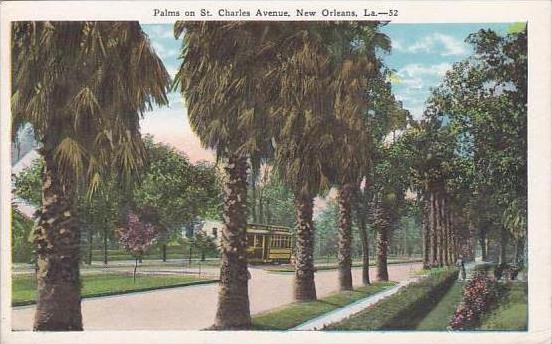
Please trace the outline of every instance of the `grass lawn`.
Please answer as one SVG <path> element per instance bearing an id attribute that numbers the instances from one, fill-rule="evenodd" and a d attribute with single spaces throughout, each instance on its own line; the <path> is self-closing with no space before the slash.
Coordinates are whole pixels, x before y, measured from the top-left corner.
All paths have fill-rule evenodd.
<path id="1" fill-rule="evenodd" d="M 526 331 L 528 327 L 528 310 L 527 287 L 527 283 L 512 283 L 509 290 L 508 294 L 502 303 L 492 312 L 482 318 L 480 330 L 509 330 Z"/>
<path id="2" fill-rule="evenodd" d="M 81 276 L 82 282 L 81 294 L 83 298 L 97 296 L 113 295 L 127 293 L 137 291 L 141 291 L 205 283 L 212 283 L 217 281 L 212 279 L 198 278 L 197 276 L 181 275 L 137 275 L 135 284 L 131 275 L 111 273 L 102 273 L 100 274 L 91 274 Z M 12 275 L 12 305 L 16 306 L 34 303 L 36 298 L 36 280 L 34 275 Z"/>
<path id="3" fill-rule="evenodd" d="M 401 289 L 399 292 L 384 299 L 372 306 L 353 316 L 338 323 L 329 326 L 324 330 L 353 330 L 357 331 L 374 330 L 411 330 L 415 329 L 418 323 L 423 320 L 448 290 L 451 285 L 454 284 L 457 277 L 457 269 L 448 269 L 439 271 L 431 272 L 424 278 L 421 281 L 413 283 Z"/>
<path id="4" fill-rule="evenodd" d="M 445 331 L 451 318 L 454 314 L 458 304 L 462 301 L 463 291 L 464 286 L 463 282 L 456 282 L 443 297 L 439 302 L 423 320 L 417 325 L 416 330 L 435 331 Z"/>
<path id="5" fill-rule="evenodd" d="M 316 301 L 308 302 L 298 302 L 253 317 L 253 330 L 286 330 L 294 327 L 316 317 L 352 303 L 389 288 L 395 284 L 395 282 L 376 282 L 370 285 L 358 288 L 354 291 L 342 292 L 334 294 Z"/>

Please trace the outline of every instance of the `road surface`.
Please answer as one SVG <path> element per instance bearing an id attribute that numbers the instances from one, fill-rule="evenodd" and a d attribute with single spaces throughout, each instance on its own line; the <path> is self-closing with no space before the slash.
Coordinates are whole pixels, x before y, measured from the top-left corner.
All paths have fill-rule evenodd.
<path id="1" fill-rule="evenodd" d="M 218 284 L 210 284 L 167 289 L 113 296 L 86 299 L 82 300 L 82 311 L 85 330 L 200 330 L 212 325 L 216 311 Z M 249 284 L 250 305 L 252 314 L 260 313 L 293 302 L 293 274 L 269 273 L 261 268 L 249 267 L 252 277 Z M 318 297 L 324 297 L 338 290 L 338 275 L 337 270 L 317 271 L 315 278 Z M 31 306 L 15 307 L 12 311 L 12 329 L 17 330 L 31 330 L 35 307 Z M 402 281 L 407 279 L 416 271 L 422 268 L 421 263 L 407 263 L 388 265 L 390 279 L 394 281 Z M 353 268 L 353 279 L 355 287 L 361 285 L 361 268 Z M 370 268 L 370 278 L 375 279 L 375 268 Z"/>

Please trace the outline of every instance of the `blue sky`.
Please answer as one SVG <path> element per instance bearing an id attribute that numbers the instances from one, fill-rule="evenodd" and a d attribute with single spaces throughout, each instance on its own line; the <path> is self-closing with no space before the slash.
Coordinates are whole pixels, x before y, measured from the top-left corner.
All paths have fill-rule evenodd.
<path id="1" fill-rule="evenodd" d="M 403 106 L 410 111 L 414 118 L 420 118 L 424 109 L 424 104 L 430 92 L 430 88 L 437 86 L 444 75 L 454 62 L 460 61 L 472 53 L 471 47 L 463 41 L 469 34 L 484 28 L 490 28 L 502 34 L 505 33 L 510 24 L 505 23 L 482 24 L 389 24 L 381 30 L 391 38 L 393 48 L 391 53 L 384 56 L 385 63 L 396 71 L 397 79 L 393 84 L 393 90 L 397 98 L 403 102 Z M 174 93 L 169 96 L 170 102 L 169 107 L 157 109 L 147 114 L 142 122 L 143 131 L 151 134 L 159 141 L 171 144 L 188 155 L 192 161 L 205 160 L 214 160 L 213 152 L 202 148 L 199 141 L 190 128 L 185 107 L 180 95 Z M 171 76 L 175 74 L 179 64 L 178 56 L 181 42 L 174 39 L 171 24 L 151 24 L 141 26 L 149 36 L 154 48 L 163 61 Z"/>

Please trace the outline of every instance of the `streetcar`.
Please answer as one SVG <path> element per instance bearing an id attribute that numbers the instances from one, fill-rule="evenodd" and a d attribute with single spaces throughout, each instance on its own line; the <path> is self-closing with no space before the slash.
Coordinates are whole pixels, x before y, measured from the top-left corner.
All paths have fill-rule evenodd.
<path id="1" fill-rule="evenodd" d="M 291 231 L 288 227 L 280 226 L 256 224 L 248 224 L 246 229 L 247 245 L 246 251 L 249 263 L 290 263 L 292 252 L 292 244 L 293 240 Z"/>

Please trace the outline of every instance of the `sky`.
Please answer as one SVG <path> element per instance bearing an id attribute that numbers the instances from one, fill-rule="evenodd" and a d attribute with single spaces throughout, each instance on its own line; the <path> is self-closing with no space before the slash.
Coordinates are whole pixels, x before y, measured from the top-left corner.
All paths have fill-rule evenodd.
<path id="1" fill-rule="evenodd" d="M 396 24 L 390 23 L 381 30 L 390 37 L 392 42 L 392 52 L 382 56 L 387 66 L 397 72 L 392 85 L 395 95 L 411 113 L 414 118 L 418 119 L 422 116 L 425 102 L 430 93 L 430 89 L 437 86 L 447 70 L 451 68 L 452 64 L 468 57 L 472 52 L 471 46 L 464 41 L 469 34 L 484 28 L 490 28 L 502 34 L 506 33 L 510 24 L 504 23 L 482 24 Z M 170 103 L 168 107 L 157 108 L 146 114 L 141 123 L 143 132 L 153 135 L 155 140 L 169 144 L 187 154 L 192 162 L 203 160 L 215 161 L 214 151 L 202 148 L 199 140 L 190 127 L 184 102 L 178 93 L 170 93 L 169 98 Z M 181 41 L 174 39 L 171 24 L 145 24 L 141 26 L 148 35 L 156 52 L 163 61 L 169 73 L 174 77 L 180 62 L 178 58 L 181 45 Z"/>

